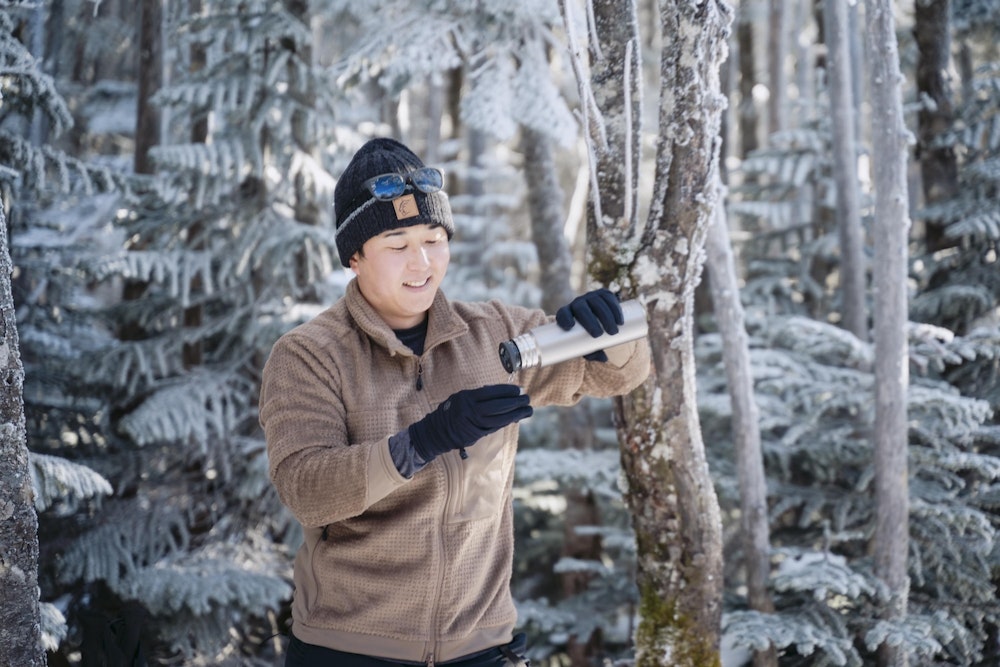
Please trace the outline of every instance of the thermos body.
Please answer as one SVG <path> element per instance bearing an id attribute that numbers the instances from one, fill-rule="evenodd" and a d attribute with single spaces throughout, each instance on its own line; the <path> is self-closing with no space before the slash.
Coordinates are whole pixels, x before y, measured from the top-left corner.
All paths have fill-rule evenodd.
<path id="1" fill-rule="evenodd" d="M 595 338 L 578 324 L 565 331 L 555 322 L 545 324 L 500 344 L 499 351 L 501 363 L 509 373 L 528 368 L 548 366 L 644 337 L 649 332 L 645 308 L 636 298 L 621 303 L 624 321 L 616 334 L 603 334 Z"/>

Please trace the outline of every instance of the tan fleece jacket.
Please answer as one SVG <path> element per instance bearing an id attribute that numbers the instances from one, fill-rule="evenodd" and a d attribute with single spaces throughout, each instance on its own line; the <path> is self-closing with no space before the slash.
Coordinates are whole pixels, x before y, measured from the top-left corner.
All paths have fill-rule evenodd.
<path id="1" fill-rule="evenodd" d="M 541 311 L 501 304 L 450 302 L 440 291 L 430 309 L 424 355 L 416 357 L 375 313 L 352 280 L 344 298 L 312 320 L 283 335 L 274 346 L 263 372 L 259 416 L 266 435 L 271 481 L 304 529 L 305 538 L 294 564 L 293 633 L 303 642 L 389 659 L 413 661 L 444 661 L 511 641 L 516 615 L 509 587 L 514 549 L 511 493 L 518 429 L 514 424 L 469 446 L 466 461 L 455 451 L 438 457 L 408 480 L 399 474 L 390 456 L 388 441 L 458 390 L 511 381 L 497 354 L 498 344 L 550 319 Z M 607 396 L 629 392 L 649 374 L 650 358 L 646 340 L 613 348 L 609 363 L 574 360 L 544 369 L 523 370 L 514 380 L 530 395 L 534 406 L 573 404 L 584 395 Z"/>

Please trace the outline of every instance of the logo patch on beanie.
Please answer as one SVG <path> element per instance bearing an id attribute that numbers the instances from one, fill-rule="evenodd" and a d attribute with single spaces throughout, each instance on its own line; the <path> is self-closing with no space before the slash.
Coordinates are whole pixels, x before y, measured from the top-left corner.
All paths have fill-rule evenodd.
<path id="1" fill-rule="evenodd" d="M 403 220 L 409 218 L 416 217 L 419 213 L 419 209 L 414 196 L 411 193 L 394 199 L 392 203 L 396 214 L 397 220 Z"/>

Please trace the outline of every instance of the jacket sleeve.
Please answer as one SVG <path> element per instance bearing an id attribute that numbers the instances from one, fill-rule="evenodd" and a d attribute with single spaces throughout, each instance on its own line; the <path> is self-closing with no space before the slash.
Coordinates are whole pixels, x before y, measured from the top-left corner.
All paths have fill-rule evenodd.
<path id="1" fill-rule="evenodd" d="M 267 444 L 270 478 L 282 501 L 305 528 L 318 527 L 357 515 L 407 481 L 397 470 L 390 454 L 387 437 L 376 442 L 348 443 L 346 415 L 341 393 L 340 373 L 328 355 L 320 354 L 311 340 L 304 336 L 286 335 L 276 343 L 263 370 L 260 403 L 260 420 Z"/>

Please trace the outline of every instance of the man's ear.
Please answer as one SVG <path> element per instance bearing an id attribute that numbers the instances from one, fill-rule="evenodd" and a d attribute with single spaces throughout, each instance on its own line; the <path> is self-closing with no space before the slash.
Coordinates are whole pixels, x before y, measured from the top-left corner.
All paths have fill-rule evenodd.
<path id="1" fill-rule="evenodd" d="M 358 271 L 359 253 L 357 252 L 350 257 L 349 262 L 349 267 L 356 275 Z"/>

